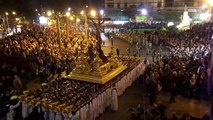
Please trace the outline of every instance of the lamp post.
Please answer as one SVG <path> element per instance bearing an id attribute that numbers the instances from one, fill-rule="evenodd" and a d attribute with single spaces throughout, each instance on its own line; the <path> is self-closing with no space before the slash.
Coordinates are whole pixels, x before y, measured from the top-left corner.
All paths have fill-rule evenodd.
<path id="1" fill-rule="evenodd" d="M 212 40 L 212 35 L 213 29 L 212 31 L 213 26 L 210 24 L 212 23 L 209 24 L 208 39 L 208 44 L 210 45 L 211 49 L 211 57 L 209 61 L 208 76 L 208 94 L 211 95 L 212 85 L 213 87 L 212 83 L 213 85 L 213 75 L 212 71 L 213 65 L 213 55 L 212 57 L 213 53 Z M 211 22 L 213 22 L 213 12 L 212 14 L 213 10 L 213 0 L 208 0 L 208 4 L 210 5 L 210 12 L 211 16 L 210 21 Z"/>
<path id="2" fill-rule="evenodd" d="M 16 34 L 17 32 L 17 26 L 16 13 L 15 11 L 12 12 L 13 16 L 13 22 L 14 20 L 13 24 L 15 31 Z"/>
<path id="3" fill-rule="evenodd" d="M 14 15 L 16 15 L 16 12 L 14 11 L 11 13 Z"/>
<path id="4" fill-rule="evenodd" d="M 208 0 L 208 2 L 210 6 L 211 19 L 212 22 L 213 20 L 213 0 Z"/>
<path id="5" fill-rule="evenodd" d="M 213 26 L 211 26 L 210 30 L 211 28 L 211 35 L 210 39 L 211 43 L 210 41 L 211 49 L 211 69 L 210 67 L 211 73 L 211 81 L 213 81 L 213 46 L 211 38 L 212 39 L 213 32 L 212 34 L 213 30 Z M 210 7 L 211 11 L 210 10 L 211 13 L 211 20 L 213 23 L 213 0 L 208 0 L 211 8 Z M 213 85 L 213 82 L 212 83 Z"/>
<path id="6" fill-rule="evenodd" d="M 77 34 L 79 31 L 78 22 L 79 24 L 80 20 L 79 18 L 76 18 L 76 24 L 77 32 L 76 30 Z"/>
<path id="7" fill-rule="evenodd" d="M 93 24 L 95 26 L 96 30 L 96 41 L 97 39 L 96 49 L 99 53 L 99 56 L 104 62 L 107 61 L 107 58 L 104 54 L 101 48 L 102 41 L 101 37 L 100 33 L 101 35 L 101 30 L 100 28 L 103 23 L 107 20 L 110 20 L 110 18 L 105 18 L 102 16 L 101 18 L 100 15 L 101 13 L 98 12 L 97 14 L 93 9 L 90 13 L 92 17 L 88 18 Z"/>
<path id="8" fill-rule="evenodd" d="M 6 25 L 5 22 L 5 16 L 3 15 L 1 16 L 0 14 L 0 19 L 2 23 L 1 22 L 3 29 L 1 33 L 2 34 L 2 38 L 6 37 L 5 36 Z"/>
<path id="9" fill-rule="evenodd" d="M 83 9 L 80 14 L 84 16 L 85 22 L 84 20 L 85 24 L 84 22 L 85 32 L 85 41 L 88 42 L 88 36 L 89 38 L 88 34 L 88 30 L 89 26 L 88 28 L 88 23 L 87 10 L 83 11 Z"/>
<path id="10" fill-rule="evenodd" d="M 6 25 L 6 32 L 8 35 L 9 23 L 8 19 L 9 13 L 8 12 L 5 13 Z"/>
<path id="11" fill-rule="evenodd" d="M 213 26 L 212 28 L 211 24 L 210 22 L 209 33 L 208 39 L 210 44 L 211 50 L 211 57 L 210 61 L 211 59 L 210 64 L 210 69 L 209 73 L 210 71 L 210 76 L 208 76 L 208 81 L 212 82 L 210 83 L 212 84 L 207 86 L 210 86 L 210 89 L 209 89 L 211 93 L 211 89 L 213 85 L 213 81 L 212 83 L 213 79 L 213 48 L 212 44 L 213 46 L 212 42 L 212 38 Z M 210 10 L 211 16 L 210 21 L 213 22 L 213 0 L 208 0 L 208 2 L 210 6 Z M 211 108 L 210 112 L 211 116 L 210 116 L 212 120 L 213 118 L 212 114 L 213 112 L 213 104 L 211 104 Z M 212 101 L 212 96 L 211 98 L 211 103 Z"/>
<path id="12" fill-rule="evenodd" d="M 56 19 L 57 29 L 57 38 L 59 46 L 59 51 L 61 51 L 61 41 L 60 28 L 59 17 L 60 16 L 56 15 Z"/>
<path id="13" fill-rule="evenodd" d="M 66 12 L 66 18 L 67 16 L 66 21 L 66 28 L 67 34 L 66 39 L 68 42 L 70 30 L 70 23 L 69 25 L 70 21 L 69 23 L 70 12 L 68 12 L 70 11 Z"/>
<path id="14" fill-rule="evenodd" d="M 54 16 L 53 16 L 53 12 L 52 11 L 48 11 L 47 14 L 48 17 L 52 17 L 52 15 L 55 19 L 56 17 L 56 21 L 57 33 L 57 39 L 59 46 L 59 51 L 61 51 L 61 38 L 60 31 L 60 27 L 59 14 L 61 13 L 55 13 Z"/>

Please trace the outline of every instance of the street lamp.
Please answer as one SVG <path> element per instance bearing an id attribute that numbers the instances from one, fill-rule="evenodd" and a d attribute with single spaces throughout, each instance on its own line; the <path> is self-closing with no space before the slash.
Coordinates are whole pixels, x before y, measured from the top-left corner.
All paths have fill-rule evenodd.
<path id="1" fill-rule="evenodd" d="M 147 15 L 147 10 L 146 9 L 142 9 L 141 11 L 142 15 Z"/>
<path id="2" fill-rule="evenodd" d="M 211 19 L 212 21 L 213 19 L 213 0 L 208 0 L 208 3 L 210 6 Z"/>
<path id="3" fill-rule="evenodd" d="M 56 12 L 56 13 L 52 10 L 53 11 L 48 10 L 50 11 L 47 11 L 47 16 L 50 17 L 54 17 L 52 18 L 56 19 L 56 23 L 57 33 L 57 39 L 59 46 L 59 51 L 61 51 L 61 38 L 60 27 L 60 23 L 58 22 L 60 22 L 59 18 L 60 16 L 60 12 Z"/>
<path id="4" fill-rule="evenodd" d="M 85 12 L 83 10 L 79 13 L 84 16 L 85 21 L 84 25 L 85 29 L 85 40 L 87 43 L 88 39 L 88 21 L 86 9 Z"/>
<path id="5" fill-rule="evenodd" d="M 213 73 L 211 72 L 213 67 L 213 55 L 212 57 L 213 53 L 213 47 L 211 46 L 211 60 L 209 61 L 210 67 L 211 68 L 208 68 L 210 71 L 209 70 L 210 74 L 208 74 L 208 94 L 211 94 L 211 89 L 213 82 Z M 213 29 L 212 31 L 212 27 L 209 23 L 208 41 L 208 43 L 211 45 L 212 45 L 212 35 Z M 212 15 L 213 9 L 213 0 L 209 0 L 207 1 L 210 7 L 210 12 L 211 16 L 210 21 L 212 21 L 213 19 L 213 13 Z"/>
<path id="6" fill-rule="evenodd" d="M 83 10 L 79 13 L 82 15 L 84 15 L 84 11 Z"/>
<path id="7" fill-rule="evenodd" d="M 74 17 L 72 16 L 70 16 L 70 20 L 73 21 L 74 19 Z"/>
<path id="8" fill-rule="evenodd" d="M 95 10 L 91 10 L 90 13 L 92 17 L 95 17 L 96 15 L 96 11 Z"/>
<path id="9" fill-rule="evenodd" d="M 12 14 L 15 15 L 16 15 L 16 12 L 13 11 Z"/>
<path id="10" fill-rule="evenodd" d="M 65 16 L 66 15 L 68 17 L 71 15 L 70 12 L 66 12 Z"/>
<path id="11" fill-rule="evenodd" d="M 69 11 L 65 13 L 65 14 L 67 18 L 66 19 L 66 24 L 67 38 L 66 38 L 68 42 L 69 39 L 69 35 L 70 31 L 69 27 L 70 29 L 69 18 L 71 14 Z"/>
<path id="12" fill-rule="evenodd" d="M 51 11 L 47 11 L 47 15 L 48 17 L 52 16 L 52 12 Z"/>
<path id="13" fill-rule="evenodd" d="M 208 0 L 208 4 L 211 6 L 213 6 L 213 0 Z"/>
<path id="14" fill-rule="evenodd" d="M 17 33 L 17 24 L 16 26 L 17 22 L 15 16 L 16 16 L 16 12 L 14 11 L 13 10 L 12 14 L 14 17 L 13 25 L 16 33 Z"/>
<path id="15" fill-rule="evenodd" d="M 78 19 L 77 17 L 76 22 L 79 23 L 80 21 L 79 17 Z"/>
<path id="16" fill-rule="evenodd" d="M 48 19 L 46 17 L 42 16 L 40 16 L 39 19 L 40 24 L 44 25 L 48 23 Z"/>
<path id="17" fill-rule="evenodd" d="M 202 9 L 206 9 L 208 7 L 205 3 L 203 6 L 202 4 Z"/>
<path id="18" fill-rule="evenodd" d="M 100 15 L 103 16 L 104 14 L 104 10 L 100 10 Z"/>
<path id="19" fill-rule="evenodd" d="M 8 18 L 9 14 L 8 12 L 5 12 L 6 18 L 6 25 L 7 27 L 6 31 L 8 34 L 8 28 L 10 27 L 9 24 Z"/>
<path id="20" fill-rule="evenodd" d="M 76 30 L 77 34 L 80 30 L 79 29 L 78 23 L 80 22 L 80 19 L 78 18 L 75 19 Z"/>

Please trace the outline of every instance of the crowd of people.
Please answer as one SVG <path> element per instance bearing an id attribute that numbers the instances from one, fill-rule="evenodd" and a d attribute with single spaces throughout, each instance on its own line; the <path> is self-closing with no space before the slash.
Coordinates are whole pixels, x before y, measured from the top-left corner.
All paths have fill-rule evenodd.
<path id="1" fill-rule="evenodd" d="M 154 64 L 150 65 L 147 70 L 148 79 L 153 80 L 158 82 L 162 85 L 163 89 L 167 91 L 171 91 L 175 90 L 174 93 L 179 92 L 176 94 L 182 94 L 189 97 L 201 97 L 206 94 L 210 94 L 211 90 L 208 85 L 211 84 L 210 78 L 211 66 L 211 41 L 207 39 L 208 33 L 208 29 L 211 24 L 207 23 L 209 24 L 204 24 L 196 26 L 189 30 L 174 34 L 168 34 L 164 37 L 169 39 L 159 41 L 172 52 L 167 56 L 165 56 L 160 59 Z"/>
<path id="2" fill-rule="evenodd" d="M 150 29 L 150 30 L 154 29 L 159 30 L 163 28 L 164 27 L 166 27 L 166 24 L 164 23 L 156 23 L 152 22 L 154 23 L 140 22 L 127 22 L 123 24 L 105 24 L 104 26 L 104 30 L 106 33 L 109 32 L 113 32 L 117 33 L 126 32 L 139 29 Z"/>
<path id="3" fill-rule="evenodd" d="M 137 56 L 146 55 L 151 55 L 157 58 L 161 57 L 162 56 L 163 48 L 163 43 L 158 42 L 160 41 L 161 34 L 164 34 L 160 32 L 150 31 L 129 31 L 127 32 L 123 32 L 115 34 L 115 38 L 123 40 L 127 42 L 133 46 L 135 46 L 135 50 L 133 49 L 129 55 Z M 153 49 L 155 45 L 156 46 L 159 46 L 154 48 L 156 49 Z"/>
<path id="4" fill-rule="evenodd" d="M 101 90 L 100 86 L 95 84 L 87 84 L 59 79 L 62 72 L 70 73 L 76 64 L 76 59 L 82 51 L 88 54 L 89 49 L 83 49 L 86 48 L 95 47 L 96 40 L 90 37 L 92 42 L 88 43 L 83 41 L 84 37 L 79 34 L 74 34 L 67 39 L 62 33 L 60 41 L 56 32 L 47 28 L 36 25 L 24 25 L 22 28 L 22 32 L 5 38 L 0 41 L 0 55 L 6 60 L 1 60 L 0 67 L 1 74 L 0 75 L 0 87 L 1 97 L 0 95 L 1 106 L 6 105 L 12 94 L 21 94 L 26 87 L 25 84 L 34 79 L 40 80 L 40 82 L 51 82 L 47 85 L 44 85 L 42 89 L 39 89 L 29 93 L 30 95 L 36 98 L 45 98 L 45 101 L 54 101 L 74 105 L 71 109 L 77 109 L 86 99 L 90 99 L 98 90 Z M 209 32 L 209 26 L 212 26 L 212 23 L 208 23 L 204 24 L 196 25 L 189 30 L 174 33 L 166 32 L 147 31 L 143 32 L 131 31 L 125 31 L 120 33 L 116 33 L 116 37 L 125 40 L 131 44 L 141 47 L 149 47 L 148 52 L 152 48 L 152 44 L 165 47 L 170 51 L 170 54 L 159 59 L 153 64 L 148 65 L 145 72 L 145 82 L 148 86 L 147 91 L 149 94 L 150 104 L 153 105 L 157 102 L 157 95 L 160 87 L 164 92 L 170 92 L 171 94 L 170 102 L 175 102 L 175 97 L 179 94 L 187 98 L 208 99 L 212 92 L 210 85 L 212 84 L 210 80 L 211 76 L 210 62 L 212 41 L 208 40 Z M 131 67 L 131 61 L 122 61 Z M 153 112 L 156 117 L 161 113 Z M 74 99 L 69 99 L 65 96 L 69 96 Z M 126 26 L 132 26 L 129 22 Z M 11 60 L 12 57 L 15 60 Z"/>
<path id="5" fill-rule="evenodd" d="M 89 38 L 89 42 L 84 40 L 83 34 L 73 34 L 69 36 L 69 39 L 66 39 L 66 34 L 61 34 L 61 38 L 58 42 L 58 37 L 56 31 L 40 26 L 33 24 L 28 25 L 23 25 L 21 32 L 5 38 L 1 40 L 0 45 L 1 50 L 0 54 L 5 59 L 1 59 L 1 78 L 0 85 L 5 89 L 1 89 L 1 118 L 7 114 L 7 119 L 13 119 L 13 117 L 19 117 L 19 119 L 32 119 L 33 114 L 37 114 L 39 109 L 33 107 L 29 109 L 22 109 L 21 111 L 27 111 L 28 115 L 20 113 L 20 109 L 18 106 L 22 106 L 21 108 L 25 108 L 26 105 L 32 106 L 33 103 L 37 103 L 34 106 L 40 101 L 42 100 L 42 104 L 46 103 L 47 107 L 50 109 L 55 109 L 51 107 L 56 107 L 56 111 L 66 106 L 70 106 L 63 112 L 71 111 L 69 110 L 75 111 L 95 95 L 97 95 L 97 92 L 102 90 L 99 85 L 95 84 L 86 84 L 76 81 L 64 80 L 60 78 L 62 74 L 69 74 L 75 67 L 76 62 L 79 60 L 75 59 L 82 53 L 86 54 L 90 56 L 91 49 L 95 49 L 96 41 L 91 35 Z M 41 83 L 47 82 L 48 84 L 39 89 L 26 92 L 19 98 L 22 102 L 11 103 L 13 96 L 11 95 L 20 95 L 26 88 L 26 84 L 33 80 L 38 81 Z M 124 59 L 123 63 L 129 66 L 130 70 L 134 68 L 134 61 L 128 61 L 128 59 Z M 26 98 L 25 94 L 30 95 Z M 29 102 L 29 104 L 24 102 Z"/>
<path id="6" fill-rule="evenodd" d="M 22 101 L 11 105 L 13 107 L 8 110 L 15 112 L 9 112 L 7 116 L 12 116 L 14 117 L 18 116 L 21 117 L 17 120 L 25 120 L 32 119 L 33 114 L 35 118 L 43 119 L 47 120 L 48 119 L 50 120 L 55 119 L 59 120 L 66 119 L 80 119 L 84 120 L 87 119 L 94 119 L 105 110 L 105 107 L 110 106 L 113 110 L 117 110 L 117 100 L 114 103 L 113 95 L 117 98 L 117 94 L 121 95 L 125 89 L 122 87 L 128 85 L 124 85 L 124 79 L 122 82 L 123 84 L 119 83 L 118 85 L 117 82 L 124 76 L 128 76 L 130 71 L 135 68 L 139 64 L 139 60 L 131 59 L 127 57 L 123 57 L 121 60 L 128 68 L 118 76 L 114 78 L 109 82 L 103 85 L 94 83 L 84 82 L 63 78 L 50 82 L 46 84 L 42 84 L 42 88 L 25 91 L 23 95 L 22 94 L 18 100 Z M 118 92 L 119 93 L 113 94 L 114 88 L 113 86 L 119 87 Z M 135 72 L 130 75 L 135 77 L 139 75 Z M 126 81 L 130 81 L 130 77 L 126 77 Z M 21 106 L 21 109 L 17 106 Z M 12 118 L 8 117 L 6 118 Z"/>
<path id="7" fill-rule="evenodd" d="M 39 81 L 39 83 L 46 82 L 60 78 L 62 72 L 70 73 L 74 68 L 77 61 L 76 59 L 80 54 L 82 52 L 89 54 L 87 48 L 93 49 L 95 47 L 96 41 L 93 37 L 89 37 L 90 41 L 84 42 L 84 38 L 82 34 L 76 33 L 72 34 L 71 33 L 67 40 L 66 34 L 60 34 L 60 40 L 58 39 L 57 32 L 49 28 L 48 28 L 34 24 L 28 25 L 22 25 L 21 32 L 1 39 L 0 44 L 0 54 L 1 58 L 0 63 L 0 69 L 1 73 L 0 76 L 1 80 L 0 81 L 0 85 L 2 89 L 0 89 L 1 94 L 0 98 L 1 108 L 4 108 L 6 104 L 10 101 L 10 97 L 13 95 L 17 95 L 22 94 L 22 91 L 26 89 L 26 84 L 34 80 Z"/>
<path id="8" fill-rule="evenodd" d="M 130 31 L 118 33 L 116 34 L 117 38 L 124 40 L 133 45 L 138 45 L 146 48 L 150 47 L 151 51 L 149 49 L 145 49 L 146 53 L 151 53 L 153 55 L 157 56 L 156 51 L 160 52 L 162 47 L 167 49 L 170 53 L 164 56 L 159 56 L 157 60 L 153 60 L 154 63 L 147 66 L 145 74 L 146 76 L 145 82 L 148 87 L 146 87 L 147 91 L 149 94 L 150 105 L 154 105 L 157 101 L 157 96 L 160 90 L 171 94 L 169 102 L 175 102 L 175 98 L 177 95 L 181 95 L 187 98 L 194 98 L 200 100 L 206 100 L 210 99 L 212 92 L 211 84 L 212 84 L 211 77 L 212 79 L 211 72 L 212 74 L 211 65 L 211 49 L 213 41 L 209 39 L 210 35 L 210 30 L 213 24 L 211 23 L 204 23 L 202 24 L 194 25 L 188 30 L 176 32 L 150 31 Z M 159 46 L 154 48 L 153 49 L 152 45 Z"/>
<path id="9" fill-rule="evenodd" d="M 155 104 L 155 105 L 150 107 L 146 109 L 141 105 L 140 104 L 136 107 L 135 108 L 131 108 L 129 109 L 130 113 L 130 120 L 211 120 L 209 115 L 207 114 L 203 115 L 203 117 L 201 118 L 196 117 L 192 116 L 188 113 L 184 113 L 182 116 L 178 116 L 175 112 L 173 112 L 170 118 L 167 118 L 165 111 L 166 111 L 166 106 L 159 102 L 160 103 Z"/>
<path id="10" fill-rule="evenodd" d="M 150 86 L 150 88 L 155 90 L 147 90 L 149 93 L 150 104 L 154 104 L 157 100 L 157 95 L 159 90 L 165 91 L 170 93 L 170 98 L 169 102 L 176 102 L 175 98 L 177 95 L 181 95 L 187 98 L 192 98 L 200 100 L 208 100 L 211 98 L 212 90 L 211 86 L 212 84 L 211 78 L 212 80 L 211 72 L 212 74 L 211 65 L 211 54 L 212 40 L 208 39 L 209 33 L 212 23 L 204 23 L 206 24 L 197 25 L 193 26 L 192 29 L 184 31 L 177 33 L 168 33 L 164 34 L 160 33 L 159 44 L 161 44 L 170 50 L 170 54 L 159 59 L 155 64 L 151 64 L 147 67 L 146 76 L 146 84 Z M 156 39 L 151 39 L 154 44 Z"/>

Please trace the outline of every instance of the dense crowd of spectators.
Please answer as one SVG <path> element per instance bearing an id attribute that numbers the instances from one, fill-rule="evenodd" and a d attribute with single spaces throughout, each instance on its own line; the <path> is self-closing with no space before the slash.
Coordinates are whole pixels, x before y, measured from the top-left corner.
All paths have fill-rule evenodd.
<path id="1" fill-rule="evenodd" d="M 127 69 L 118 76 L 117 76 L 110 81 L 103 85 L 94 83 L 79 81 L 63 78 L 52 81 L 51 80 L 48 84 L 44 83 L 42 84 L 42 88 L 38 89 L 33 89 L 28 91 L 24 91 L 24 94 L 20 96 L 20 98 L 21 104 L 20 102 L 16 102 L 16 104 L 11 104 L 9 105 L 14 107 L 9 109 L 10 110 L 8 114 L 9 115 L 15 118 L 15 117 L 19 116 L 19 120 L 28 120 L 35 119 L 35 120 L 47 118 L 51 119 L 51 117 L 57 117 L 55 118 L 56 120 L 58 115 L 63 116 L 62 113 L 66 114 L 70 114 L 74 116 L 79 109 L 86 105 L 90 104 L 95 98 L 97 101 L 97 95 L 98 97 L 101 93 L 103 96 L 103 92 L 106 92 L 106 89 L 113 86 L 116 82 L 120 81 L 120 79 L 128 73 L 138 65 L 140 60 L 136 59 L 131 59 L 127 57 L 122 57 L 121 60 L 122 61 L 124 65 L 128 66 L 128 69 Z M 111 101 L 110 95 L 104 96 L 105 102 L 106 101 L 110 102 L 105 104 L 109 104 Z M 103 107 L 98 103 L 97 103 L 99 107 Z M 41 107 L 39 111 L 38 105 Z M 43 113 L 46 111 L 48 115 Z M 111 91 L 109 91 L 108 94 L 111 94 Z M 51 114 L 51 111 L 53 111 L 53 114 Z M 18 107 L 23 106 L 20 108 Z M 13 112 L 10 111 L 15 111 Z M 92 114 L 94 113 L 89 113 Z"/>
<path id="2" fill-rule="evenodd" d="M 202 99 L 208 97 L 211 93 L 211 89 L 208 85 L 212 84 L 209 80 L 211 77 L 210 61 L 211 55 L 211 41 L 208 40 L 208 35 L 209 27 L 213 23 L 208 23 L 206 24 L 196 25 L 189 30 L 176 33 L 149 31 L 143 32 L 129 31 L 120 33 L 116 33 L 116 37 L 123 39 L 133 45 L 142 46 L 150 46 L 150 44 L 161 45 L 167 48 L 171 51 L 171 54 L 160 59 L 154 64 L 149 65 L 146 70 L 146 78 L 145 83 L 149 86 L 147 90 L 149 94 L 150 104 L 153 105 L 156 103 L 158 88 L 162 88 L 163 91 L 171 93 L 171 97 L 170 102 L 175 102 L 175 96 L 179 94 L 189 98 L 193 98 Z M 84 36 L 78 34 L 74 34 L 67 39 L 66 36 L 61 35 L 61 40 L 57 40 L 57 33 L 47 28 L 35 25 L 26 26 L 24 25 L 21 33 L 11 36 L 5 38 L 0 41 L 0 55 L 6 59 L 0 63 L 1 78 L 0 85 L 1 98 L 0 99 L 1 103 L 7 102 L 12 94 L 20 94 L 25 88 L 25 84 L 31 80 L 38 79 L 42 82 L 48 82 L 57 78 L 60 77 L 61 72 L 66 71 L 67 74 L 74 68 L 76 57 L 80 54 L 79 51 L 82 51 L 82 48 L 87 48 L 94 47 L 96 40 L 91 38 L 92 44 L 83 43 Z M 93 86 L 88 86 L 77 84 L 79 83 L 73 84 L 62 81 L 54 81 L 45 88 L 43 89 L 47 94 L 39 94 L 43 91 L 38 90 L 31 94 L 46 98 L 63 102 L 63 101 L 67 101 L 71 103 L 76 103 L 81 102 L 91 96 L 93 91 L 86 91 Z M 76 99 L 68 100 L 60 93 L 66 93 L 70 95 L 76 95 L 71 93 L 74 89 L 80 91 L 79 96 L 71 97 Z M 11 57 L 18 61 L 8 61 L 6 60 Z M 91 93 L 89 96 L 82 93 L 87 92 Z M 161 113 L 152 112 L 157 116 Z M 65 87 L 59 89 L 59 84 Z M 98 89 L 98 86 L 94 86 L 94 90 Z M 129 22 L 126 26 L 132 26 Z"/>
<path id="3" fill-rule="evenodd" d="M 212 23 L 205 23 L 203 24 L 195 25 L 189 30 L 182 31 L 178 32 L 173 32 L 151 31 L 129 31 L 116 34 L 116 37 L 125 40 L 131 44 L 140 46 L 145 47 L 149 47 L 150 43 L 154 45 L 166 48 L 171 52 L 167 55 L 162 57 L 156 61 L 152 61 L 155 63 L 147 66 L 146 73 L 146 78 L 145 82 L 147 86 L 147 91 L 149 95 L 150 104 L 152 105 L 157 102 L 157 95 L 160 90 L 167 92 L 171 94 L 170 101 L 168 102 L 175 102 L 175 96 L 180 95 L 189 98 L 202 99 L 209 99 L 212 92 L 211 83 L 212 85 L 211 78 L 211 54 L 212 40 L 209 40 L 210 33 L 209 33 Z M 153 55 L 155 51 L 160 51 L 159 47 L 151 50 Z"/>
<path id="4" fill-rule="evenodd" d="M 159 102 L 160 103 L 155 104 L 155 105 L 145 109 L 144 108 L 143 106 L 139 104 L 137 107 L 133 108 L 131 108 L 129 109 L 130 113 L 130 120 L 210 120 L 210 115 L 209 117 L 208 113 L 205 114 L 200 118 L 192 116 L 188 113 L 184 113 L 182 116 L 178 116 L 175 112 L 172 113 L 170 118 L 167 118 L 165 111 L 166 111 L 166 106 Z"/>
<path id="5" fill-rule="evenodd" d="M 163 85 L 163 90 L 175 90 L 180 92 L 178 93 L 183 93 L 184 95 L 189 96 L 198 95 L 197 97 L 205 94 L 211 91 L 207 91 L 208 87 L 210 74 L 211 52 L 210 48 L 211 46 L 210 42 L 207 37 L 208 35 L 208 30 L 209 24 L 203 24 L 194 27 L 193 29 L 175 34 L 174 33 L 170 36 L 168 33 L 166 38 L 170 37 L 169 38 L 171 39 L 159 40 L 171 51 L 170 55 L 166 56 L 161 59 L 157 61 L 157 63 L 153 65 L 153 64 L 148 67 L 148 76 L 151 81 L 156 81 Z M 172 86 L 176 88 L 168 88 Z M 201 89 L 204 87 L 205 89 Z M 193 93 L 196 92 L 197 94 Z"/>
<path id="6" fill-rule="evenodd" d="M 149 91 L 148 89 L 149 94 L 150 104 L 154 104 L 157 100 L 158 91 L 162 88 L 162 91 L 169 92 L 170 94 L 170 98 L 169 102 L 175 102 L 175 96 L 181 95 L 187 98 L 194 98 L 200 100 L 207 99 L 211 98 L 212 91 L 211 84 L 212 84 L 211 79 L 212 78 L 211 73 L 212 73 L 211 68 L 211 48 L 212 40 L 208 40 L 209 33 L 209 29 L 212 24 L 207 22 L 206 24 L 196 25 L 191 30 L 184 31 L 177 33 L 170 33 L 162 34 L 161 32 L 159 38 L 160 38 L 159 42 L 169 49 L 171 53 L 167 56 L 165 56 L 158 60 L 155 64 L 151 64 L 147 67 L 146 76 L 146 84 L 150 86 Z M 156 42 L 155 39 L 151 39 L 153 43 Z M 150 36 L 156 36 L 155 35 Z"/>
<path id="7" fill-rule="evenodd" d="M 10 100 L 12 95 L 17 95 L 21 94 L 26 88 L 26 84 L 33 80 L 42 82 L 51 82 L 47 86 L 42 89 L 37 90 L 29 93 L 32 96 L 44 98 L 50 101 L 67 102 L 67 104 L 75 104 L 72 109 L 76 109 L 86 101 L 84 100 L 93 96 L 85 93 L 90 91 L 87 90 L 93 90 L 92 92 L 96 93 L 100 89 L 96 89 L 97 85 L 91 84 L 86 85 L 78 82 L 73 83 L 69 81 L 53 81 L 60 79 L 61 75 L 71 72 L 74 68 L 77 61 L 76 58 L 83 52 L 90 55 L 91 49 L 95 49 L 96 41 L 92 36 L 89 37 L 90 41 L 89 43 L 84 41 L 85 37 L 80 34 L 71 34 L 67 40 L 65 34 L 61 34 L 61 38 L 58 42 L 58 37 L 56 31 L 46 28 L 42 26 L 32 24 L 30 25 L 23 25 L 22 32 L 11 36 L 6 37 L 0 41 L 0 46 L 2 59 L 0 61 L 1 69 L 1 76 L 0 86 L 4 89 L 1 89 L 1 117 L 5 115 L 8 111 L 8 109 L 10 114 L 10 107 L 5 109 L 5 105 L 10 104 Z M 124 64 L 128 64 L 131 69 L 134 64 L 123 60 Z M 77 93 L 82 93 L 82 95 L 76 96 Z M 73 100 L 67 100 L 67 98 L 73 98 Z M 61 96 L 61 92 L 66 93 Z M 19 104 L 14 104 L 15 107 Z M 68 93 L 70 97 L 67 97 Z M 89 89 L 94 87 L 94 89 Z M 41 94 L 43 92 L 46 94 Z"/>
<path id="8" fill-rule="evenodd" d="M 104 25 L 105 32 L 113 32 L 117 33 L 122 32 L 127 32 L 133 30 L 142 29 L 140 30 L 146 29 L 150 29 L 150 30 L 154 29 L 158 30 L 161 29 L 167 25 L 164 23 L 155 23 L 139 22 L 126 22 L 128 23 L 120 24 L 108 24 Z"/>
<path id="9" fill-rule="evenodd" d="M 91 42 L 89 43 L 83 42 L 84 38 L 82 34 L 77 33 L 70 35 L 67 40 L 65 34 L 61 34 L 59 41 L 56 31 L 40 26 L 33 24 L 28 25 L 22 25 L 22 32 L 6 37 L 0 41 L 0 54 L 1 58 L 0 63 L 0 72 L 1 70 L 0 79 L 0 85 L 2 89 L 0 89 L 0 101 L 2 108 L 9 100 L 12 95 L 16 95 L 21 94 L 23 90 L 25 90 L 27 83 L 33 80 L 37 80 L 41 83 L 44 82 L 48 82 L 55 79 L 60 78 L 60 74 L 63 72 L 69 73 L 75 66 L 76 59 L 82 51 L 89 54 L 87 49 L 81 49 L 84 48 L 89 48 L 93 49 L 96 40 L 92 37 L 90 37 Z"/>

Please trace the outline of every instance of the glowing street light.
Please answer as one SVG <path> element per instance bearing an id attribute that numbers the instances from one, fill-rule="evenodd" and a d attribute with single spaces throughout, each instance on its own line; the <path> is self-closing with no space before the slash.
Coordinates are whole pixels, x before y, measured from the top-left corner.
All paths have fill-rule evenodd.
<path id="1" fill-rule="evenodd" d="M 200 13 L 199 19 L 201 19 L 203 21 L 209 20 L 211 16 L 211 14 L 209 13 L 202 13 L 201 15 Z"/>
<path id="2" fill-rule="evenodd" d="M 202 4 L 202 9 L 204 9 L 208 7 L 205 3 L 203 6 Z"/>
<path id="3" fill-rule="evenodd" d="M 210 6 L 211 19 L 212 21 L 213 19 L 213 0 L 208 0 L 208 3 Z"/>
<path id="4" fill-rule="evenodd" d="M 46 17 L 42 16 L 38 18 L 40 19 L 39 20 L 40 24 L 43 24 L 44 25 L 48 23 L 48 19 Z"/>
<path id="5" fill-rule="evenodd" d="M 167 26 L 170 27 L 170 26 L 174 26 L 174 22 L 168 22 Z"/>
<path id="6" fill-rule="evenodd" d="M 84 11 L 83 10 L 79 13 L 82 15 L 84 15 Z"/>
<path id="7" fill-rule="evenodd" d="M 7 12 L 4 14 L 8 16 L 10 14 Z"/>
<path id="8" fill-rule="evenodd" d="M 103 16 L 104 14 L 104 10 L 100 10 L 100 15 Z"/>
<path id="9" fill-rule="evenodd" d="M 81 21 L 80 20 L 78 17 L 76 20 L 77 23 Z"/>
<path id="10" fill-rule="evenodd" d="M 208 4 L 211 6 L 213 6 L 213 0 L 208 0 Z"/>
<path id="11" fill-rule="evenodd" d="M 38 12 L 38 9 L 35 9 L 36 12 Z"/>
<path id="12" fill-rule="evenodd" d="M 147 15 L 147 10 L 146 9 L 142 9 L 141 11 L 142 15 Z"/>
<path id="13" fill-rule="evenodd" d="M 49 26 L 53 25 L 52 24 L 51 20 L 50 22 L 49 20 L 47 24 L 49 25 L 47 26 Z"/>
<path id="14" fill-rule="evenodd" d="M 48 11 L 47 14 L 47 16 L 50 16 L 48 17 L 52 16 L 52 12 L 50 11 Z"/>
<path id="15" fill-rule="evenodd" d="M 73 21 L 74 19 L 73 15 L 72 17 L 71 15 L 70 20 Z"/>
<path id="16" fill-rule="evenodd" d="M 13 11 L 12 14 L 15 15 L 16 15 L 16 12 Z"/>
<path id="17" fill-rule="evenodd" d="M 95 10 L 91 10 L 91 12 L 90 13 L 92 17 L 95 17 L 96 15 L 96 11 Z"/>
<path id="18" fill-rule="evenodd" d="M 69 6 L 68 11 L 71 11 L 71 8 Z"/>
<path id="19" fill-rule="evenodd" d="M 66 12 L 65 16 L 66 15 L 68 17 L 71 15 L 70 12 Z"/>

